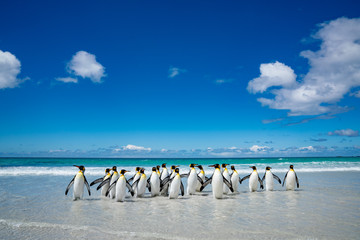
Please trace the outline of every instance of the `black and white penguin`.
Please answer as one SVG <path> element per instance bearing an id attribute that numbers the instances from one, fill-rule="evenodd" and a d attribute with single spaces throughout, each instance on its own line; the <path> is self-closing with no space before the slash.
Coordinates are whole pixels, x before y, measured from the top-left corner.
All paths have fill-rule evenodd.
<path id="1" fill-rule="evenodd" d="M 293 168 L 293 165 L 290 165 L 289 170 L 286 174 L 283 181 L 283 185 L 282 185 L 283 187 L 286 180 L 286 190 L 294 190 L 295 188 L 295 182 L 298 189 L 299 187 L 299 182 L 296 174 Z"/>
<path id="2" fill-rule="evenodd" d="M 272 191 L 274 188 L 274 179 L 276 179 L 281 185 L 281 181 L 280 178 L 271 172 L 271 167 L 267 166 L 265 170 L 265 173 L 262 179 L 262 181 L 263 183 L 265 179 L 265 187 L 266 191 Z"/>
<path id="3" fill-rule="evenodd" d="M 79 172 L 75 175 L 68 185 L 65 192 L 65 194 L 66 196 L 68 192 L 72 185 L 74 185 L 73 190 L 73 200 L 74 200 L 83 199 L 84 187 L 85 184 L 88 190 L 89 196 L 91 196 L 90 187 L 84 174 L 85 170 L 85 167 L 83 166 L 72 165 L 74 166 L 78 168 L 79 168 Z"/>
<path id="4" fill-rule="evenodd" d="M 249 188 L 250 192 L 253 192 L 257 190 L 258 186 L 258 181 L 260 184 L 260 188 L 263 189 L 263 185 L 262 181 L 259 176 L 259 175 L 255 166 L 253 166 L 249 167 L 253 169 L 253 170 L 251 174 L 246 176 L 240 180 L 240 184 L 241 183 L 248 178 L 249 178 Z"/>

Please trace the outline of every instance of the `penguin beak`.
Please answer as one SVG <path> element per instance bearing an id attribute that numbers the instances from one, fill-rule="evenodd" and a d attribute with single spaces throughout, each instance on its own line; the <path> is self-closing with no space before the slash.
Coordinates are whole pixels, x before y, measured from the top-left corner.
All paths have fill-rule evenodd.
<path id="1" fill-rule="evenodd" d="M 207 167 L 215 167 L 215 165 L 210 165 Z"/>
<path id="2" fill-rule="evenodd" d="M 80 169 L 80 166 L 74 165 L 72 166 L 74 166 Z"/>

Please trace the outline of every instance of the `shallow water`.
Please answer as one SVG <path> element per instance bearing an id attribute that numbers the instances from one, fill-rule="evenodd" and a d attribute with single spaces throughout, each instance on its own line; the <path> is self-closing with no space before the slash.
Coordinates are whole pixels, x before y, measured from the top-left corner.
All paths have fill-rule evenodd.
<path id="1" fill-rule="evenodd" d="M 71 194 L 65 197 L 64 192 L 71 176 L 0 176 L 0 239 L 84 239 L 101 239 L 107 237 L 115 237 L 125 239 L 262 239 L 359 239 L 360 229 L 360 172 L 342 172 L 298 173 L 301 188 L 296 191 L 285 191 L 280 184 L 275 183 L 275 191 L 271 192 L 260 191 L 252 193 L 248 192 L 248 180 L 239 186 L 240 193 L 235 195 L 228 195 L 225 199 L 219 200 L 213 199 L 210 184 L 200 195 L 179 197 L 176 201 L 164 197 L 151 198 L 147 194 L 145 198 L 136 198 L 128 197 L 125 202 L 121 203 L 102 198 L 99 191 L 92 188 L 92 196 L 85 195 L 84 199 L 79 201 L 72 201 Z M 88 176 L 89 182 L 101 176 Z M 278 174 L 282 180 L 284 174 Z M 186 178 L 182 181 L 186 184 Z"/>

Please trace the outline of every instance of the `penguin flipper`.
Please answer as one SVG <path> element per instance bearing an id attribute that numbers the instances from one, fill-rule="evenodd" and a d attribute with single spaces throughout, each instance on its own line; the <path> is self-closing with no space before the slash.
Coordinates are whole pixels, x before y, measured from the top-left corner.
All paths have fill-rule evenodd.
<path id="1" fill-rule="evenodd" d="M 204 183 L 200 176 L 197 175 L 198 182 L 199 181 L 202 185 Z"/>
<path id="2" fill-rule="evenodd" d="M 128 182 L 129 180 L 129 182 L 133 180 L 136 175 L 135 173 L 132 177 L 127 180 Z"/>
<path id="3" fill-rule="evenodd" d="M 126 180 L 126 186 L 131 194 L 133 196 L 134 196 L 134 192 L 130 183 Z"/>
<path id="4" fill-rule="evenodd" d="M 169 182 L 170 182 L 171 178 L 170 180 L 170 176 L 167 176 L 167 177 L 163 179 L 160 183 L 160 189 L 164 188 L 165 185 Z"/>
<path id="5" fill-rule="evenodd" d="M 212 179 L 212 177 L 211 177 L 207 179 L 202 185 L 199 190 L 201 192 L 207 185 L 211 183 Z"/>
<path id="6" fill-rule="evenodd" d="M 206 182 L 209 178 L 210 177 L 206 177 L 205 175 L 205 180 Z"/>
<path id="7" fill-rule="evenodd" d="M 264 189 L 262 178 L 261 180 L 259 176 L 258 175 L 258 180 L 260 184 L 260 188 L 263 189 Z"/>
<path id="8" fill-rule="evenodd" d="M 148 188 L 149 192 L 151 192 L 151 187 L 150 180 L 150 176 L 147 181 L 146 187 Z"/>
<path id="9" fill-rule="evenodd" d="M 88 182 L 84 174 L 84 181 L 88 191 L 89 196 L 91 196 L 90 187 Z"/>
<path id="10" fill-rule="evenodd" d="M 288 171 L 285 176 L 283 181 L 282 186 L 283 187 L 288 173 Z"/>
<path id="11" fill-rule="evenodd" d="M 280 185 L 281 183 L 281 181 L 279 177 L 274 174 L 273 173 L 273 177 L 279 182 Z"/>
<path id="12" fill-rule="evenodd" d="M 101 182 L 99 186 L 98 186 L 96 190 L 98 190 L 102 187 L 107 183 L 110 183 L 111 177 L 110 177 L 106 179 Z"/>
<path id="13" fill-rule="evenodd" d="M 299 188 L 299 181 L 297 176 L 295 172 L 296 184 L 297 182 L 297 188 Z"/>
<path id="14" fill-rule="evenodd" d="M 138 179 L 132 184 L 132 188 L 133 190 L 136 189 L 138 184 L 140 180 L 140 178 Z"/>
<path id="15" fill-rule="evenodd" d="M 72 185 L 73 185 L 76 175 L 75 175 L 68 185 L 65 192 L 65 194 L 66 196 L 68 192 Z"/>
<path id="16" fill-rule="evenodd" d="M 246 176 L 240 180 L 240 184 L 245 180 L 249 178 L 251 176 L 249 175 Z"/>
<path id="17" fill-rule="evenodd" d="M 182 181 L 180 181 L 180 185 L 181 195 L 184 196 L 184 187 Z"/>
<path id="18" fill-rule="evenodd" d="M 99 178 L 90 183 L 90 186 L 93 186 L 94 184 L 101 183 L 103 181 L 104 177 L 100 178 Z"/>
<path id="19" fill-rule="evenodd" d="M 265 178 L 266 175 L 266 171 L 262 179 L 260 180 L 263 182 Z"/>
<path id="20" fill-rule="evenodd" d="M 234 190 L 231 183 L 223 176 L 223 181 L 227 186 L 230 190 L 232 192 L 234 192 Z"/>
<path id="21" fill-rule="evenodd" d="M 181 178 L 188 177 L 190 175 L 188 174 L 181 174 L 180 176 Z"/>
<path id="22" fill-rule="evenodd" d="M 116 186 L 117 180 L 113 182 L 109 187 L 105 195 L 107 197 L 109 194 L 112 188 L 114 188 Z"/>

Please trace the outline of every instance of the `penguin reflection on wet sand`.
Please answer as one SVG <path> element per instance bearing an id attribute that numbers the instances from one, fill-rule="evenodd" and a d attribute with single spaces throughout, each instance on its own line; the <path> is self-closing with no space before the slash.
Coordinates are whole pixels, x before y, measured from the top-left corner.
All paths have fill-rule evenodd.
<path id="1" fill-rule="evenodd" d="M 286 190 L 295 190 L 295 181 L 298 189 L 299 187 L 299 182 L 296 174 L 293 168 L 293 165 L 290 165 L 289 170 L 286 174 L 284 178 L 282 186 L 284 186 L 285 180 L 286 182 Z"/>
<path id="2" fill-rule="evenodd" d="M 265 170 L 265 173 L 262 179 L 262 181 L 263 183 L 265 179 L 265 187 L 266 191 L 272 191 L 274 188 L 274 179 L 276 179 L 281 185 L 281 181 L 280 178 L 271 172 L 271 167 L 267 166 Z"/>
<path id="3" fill-rule="evenodd" d="M 108 167 L 105 171 L 105 176 L 97 179 L 90 183 L 90 186 L 92 186 L 98 183 L 100 183 L 111 177 L 110 170 Z M 107 183 L 102 186 L 101 194 L 102 196 L 106 196 L 106 193 L 109 187 L 110 183 L 109 180 Z"/>
<path id="4" fill-rule="evenodd" d="M 258 185 L 258 181 L 260 184 L 260 188 L 262 189 L 264 188 L 263 185 L 262 181 L 259 176 L 259 175 L 255 166 L 253 166 L 249 167 L 253 169 L 253 170 L 251 174 L 246 176 L 245 177 L 241 179 L 240 183 L 241 183 L 245 180 L 249 178 L 249 188 L 250 192 L 252 192 L 257 191 Z"/>
<path id="5" fill-rule="evenodd" d="M 228 188 L 229 188 L 231 192 L 234 192 L 230 182 L 223 176 L 220 170 L 220 165 L 218 164 L 214 164 L 216 165 L 211 165 L 208 167 L 214 167 L 215 169 L 213 175 L 208 179 L 205 182 L 200 189 L 201 192 L 207 185 L 211 183 L 212 187 L 213 197 L 217 199 L 219 199 L 223 198 L 223 185 L 226 184 Z"/>
<path id="6" fill-rule="evenodd" d="M 68 192 L 72 185 L 74 185 L 73 190 L 73 200 L 75 200 L 82 199 L 83 197 L 84 188 L 84 184 L 86 185 L 89 195 L 90 196 L 91 196 L 90 187 L 84 174 L 85 170 L 85 167 L 83 166 L 72 165 L 74 166 L 78 168 L 79 168 L 79 172 L 75 175 L 68 185 L 65 192 L 65 194 L 66 196 Z"/>

